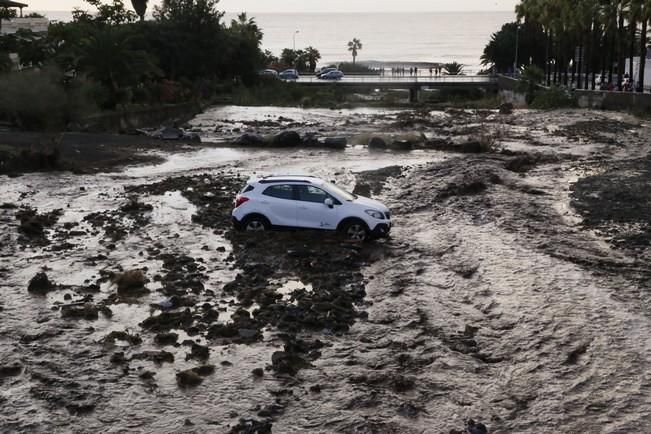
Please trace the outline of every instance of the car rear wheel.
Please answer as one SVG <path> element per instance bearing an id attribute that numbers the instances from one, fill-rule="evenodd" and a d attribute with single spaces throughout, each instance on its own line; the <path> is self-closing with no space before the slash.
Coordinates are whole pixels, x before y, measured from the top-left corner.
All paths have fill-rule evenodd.
<path id="1" fill-rule="evenodd" d="M 341 231 L 347 240 L 354 241 L 362 241 L 366 240 L 369 236 L 369 231 L 365 223 L 360 220 L 351 220 L 343 225 Z"/>
<path id="2" fill-rule="evenodd" d="M 261 216 L 251 216 L 246 218 L 245 218 L 242 224 L 242 228 L 246 231 L 253 232 L 259 232 L 267 230 L 271 227 L 267 219 Z"/>

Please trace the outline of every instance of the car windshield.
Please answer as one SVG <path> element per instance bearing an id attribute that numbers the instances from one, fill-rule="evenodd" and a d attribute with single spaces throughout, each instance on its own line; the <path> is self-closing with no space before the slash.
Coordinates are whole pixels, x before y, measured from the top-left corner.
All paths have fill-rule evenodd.
<path id="1" fill-rule="evenodd" d="M 342 198 L 347 201 L 353 201 L 357 196 L 342 189 L 334 184 L 333 184 L 329 182 L 325 182 L 323 185 L 329 190 Z"/>

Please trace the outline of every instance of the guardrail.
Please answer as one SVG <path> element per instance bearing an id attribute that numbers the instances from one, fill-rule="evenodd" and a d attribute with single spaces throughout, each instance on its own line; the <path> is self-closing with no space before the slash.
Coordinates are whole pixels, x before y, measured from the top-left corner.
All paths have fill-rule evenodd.
<path id="1" fill-rule="evenodd" d="M 309 84 L 344 83 L 377 84 L 389 84 L 404 85 L 408 84 L 419 85 L 431 85 L 449 83 L 472 84 L 488 84 L 497 83 L 497 77 L 492 76 L 480 75 L 467 76 L 465 75 L 443 76 L 420 76 L 416 77 L 388 76 L 375 76 L 346 76 L 340 80 L 328 80 L 320 79 L 315 76 L 300 76 L 295 82 L 301 84 Z"/>

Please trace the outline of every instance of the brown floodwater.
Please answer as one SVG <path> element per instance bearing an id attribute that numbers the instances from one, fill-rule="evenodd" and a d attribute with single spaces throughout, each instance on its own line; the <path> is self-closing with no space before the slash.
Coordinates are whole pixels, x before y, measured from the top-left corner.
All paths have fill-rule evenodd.
<path id="1" fill-rule="evenodd" d="M 73 247 L 58 251 L 59 240 L 43 246 L 21 242 L 14 209 L 0 209 L 0 368 L 17 362 L 21 372 L 0 376 L 0 432 L 228 432 L 241 418 L 270 419 L 274 432 L 437 433 L 463 428 L 468 417 L 484 422 L 492 432 L 646 432 L 651 409 L 651 328 L 648 286 L 636 275 L 645 264 L 625 250 L 614 249 L 607 238 L 582 226 L 583 219 L 570 204 L 573 183 L 586 176 L 604 172 L 606 165 L 648 155 L 649 126 L 641 124 L 619 133 L 618 143 L 580 136 L 577 142 L 556 134 L 557 130 L 581 121 L 635 122 L 625 115 L 575 111 L 542 113 L 523 111 L 504 119 L 493 112 L 478 119 L 465 119 L 437 111 L 430 118 L 493 131 L 503 150 L 549 156 L 524 173 L 505 169 L 509 153 L 457 154 L 431 150 L 371 153 L 365 147 L 353 144 L 344 151 L 251 149 L 220 147 L 163 155 L 167 161 L 157 165 L 128 167 L 118 172 L 89 175 L 61 173 L 34 174 L 2 179 L 0 202 L 36 208 L 39 213 L 63 209 L 60 219 L 44 234 L 51 240 L 63 224 L 72 222 L 80 233 L 66 239 Z M 265 326 L 261 340 L 250 343 L 228 343 L 174 329 L 179 342 L 192 339 L 211 348 L 209 361 L 217 370 L 195 388 L 179 388 L 175 373 L 198 365 L 197 360 L 186 360 L 187 346 L 160 345 L 139 325 L 167 300 L 158 281 L 149 282 L 147 295 L 111 304 L 112 318 L 100 314 L 96 320 L 62 318 L 57 306 L 84 299 L 80 288 L 100 278 L 102 270 L 146 268 L 147 277 L 163 273 L 164 262 L 142 253 L 157 243 L 161 250 L 202 260 L 205 291 L 196 295 L 196 303 L 221 308 L 218 322 L 227 324 L 241 301 L 222 289 L 242 271 L 226 259 L 233 254 L 232 240 L 223 231 L 213 231 L 193 221 L 198 207 L 179 190 L 141 196 L 138 200 L 153 207 L 146 212 L 147 224 L 135 227 L 108 249 L 105 233 L 82 219 L 93 212 L 117 209 L 127 201 L 131 187 L 181 176 L 250 176 L 254 174 L 308 173 L 336 181 L 349 189 L 370 179 L 366 172 L 397 165 L 404 167 L 400 178 L 389 178 L 376 197 L 392 208 L 395 226 L 390 239 L 376 245 L 383 253 L 360 270 L 367 295 L 357 308 L 368 312 L 345 333 L 302 331 L 297 336 L 317 338 L 326 344 L 312 364 L 291 378 L 266 372 L 262 379 L 250 374 L 256 368 L 265 368 L 283 344 L 277 328 Z M 386 135 L 441 135 L 434 127 L 396 128 L 397 111 L 220 107 L 206 112 L 191 122 L 207 141 L 248 130 L 269 134 L 273 128 L 254 124 L 279 116 L 300 131 L 319 130 L 325 135 L 363 136 L 377 130 Z M 294 291 L 316 292 L 318 284 L 289 275 L 267 283 L 288 304 Z M 126 368 L 110 362 L 110 355 L 121 350 L 128 356 L 163 349 L 173 354 L 173 363 L 133 359 Z M 28 281 L 43 269 L 56 284 L 71 286 L 40 296 L 27 292 Z M 142 344 L 102 342 L 112 330 L 142 335 Z M 115 285 L 102 281 L 92 301 L 108 300 L 115 292 Z M 271 415 L 260 415 L 260 410 L 276 402 L 282 408 Z M 144 371 L 154 372 L 152 381 L 140 377 Z M 482 188 L 462 190 L 469 182 Z M 260 306 L 243 306 L 252 314 Z"/>

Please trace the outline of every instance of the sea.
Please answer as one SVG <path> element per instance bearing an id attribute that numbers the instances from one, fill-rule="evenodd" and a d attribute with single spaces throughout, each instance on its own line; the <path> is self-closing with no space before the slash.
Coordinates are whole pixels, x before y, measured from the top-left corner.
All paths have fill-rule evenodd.
<path id="1" fill-rule="evenodd" d="M 360 62 L 380 62 L 390 66 L 407 62 L 424 63 L 442 63 L 455 61 L 464 65 L 467 74 L 481 70 L 480 57 L 492 33 L 498 31 L 502 25 L 515 19 L 514 12 L 433 12 L 409 13 L 248 13 L 249 17 L 254 18 L 264 33 L 262 46 L 278 56 L 284 48 L 304 48 L 311 45 L 321 52 L 321 65 L 353 60 L 347 50 L 347 43 L 355 37 L 362 41 L 362 47 L 356 59 Z M 71 12 L 55 11 L 40 11 L 53 20 L 66 21 L 71 19 Z M 224 18 L 228 24 L 237 14 L 227 13 Z"/>

